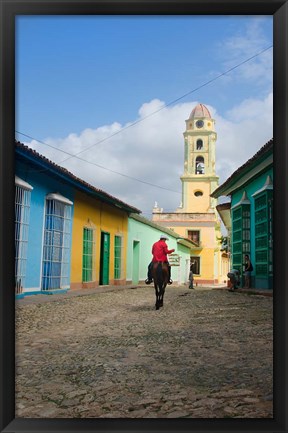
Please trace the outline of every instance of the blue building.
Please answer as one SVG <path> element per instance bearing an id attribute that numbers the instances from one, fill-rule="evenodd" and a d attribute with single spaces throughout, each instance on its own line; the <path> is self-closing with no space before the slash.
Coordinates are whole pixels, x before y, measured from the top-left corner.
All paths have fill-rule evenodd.
<path id="1" fill-rule="evenodd" d="M 254 268 L 252 273 L 251 286 L 257 289 L 273 289 L 273 139 L 271 139 L 250 159 L 233 173 L 230 177 L 211 194 L 212 197 L 217 198 L 224 196 L 230 197 L 230 203 L 221 204 L 216 207 L 227 230 L 230 238 L 231 260 L 231 268 L 238 269 L 241 275 L 242 286 L 244 282 L 244 258 L 246 254 L 249 255 Z"/>
<path id="2" fill-rule="evenodd" d="M 128 213 L 141 213 L 138 209 L 130 206 L 81 180 L 65 169 L 55 164 L 35 151 L 16 141 L 15 148 L 15 289 L 17 298 L 38 293 L 51 294 L 67 291 L 71 286 L 71 251 L 80 249 L 80 257 L 82 257 L 82 245 L 75 241 L 77 235 L 74 230 L 74 248 L 73 244 L 73 218 L 75 211 L 75 204 L 79 198 L 79 192 L 83 193 L 84 200 L 91 201 L 91 197 L 101 204 L 105 204 L 107 224 L 114 218 L 115 208 L 121 215 L 121 222 L 124 217 L 128 226 Z M 76 263 L 82 273 L 81 259 Z M 83 228 L 82 225 L 79 234 L 82 240 Z M 123 243 L 128 241 L 126 231 Z M 75 226 L 80 230 L 79 222 Z M 95 210 L 98 206 L 94 202 Z"/>
<path id="3" fill-rule="evenodd" d="M 28 152 L 26 147 L 18 143 L 16 147 L 15 158 L 16 171 L 15 184 L 15 288 L 18 295 L 39 293 L 40 290 L 48 294 L 55 288 L 64 291 L 69 288 L 70 276 L 70 257 L 73 210 L 73 189 L 50 169 L 44 166 L 43 161 L 37 157 L 37 153 L 32 151 Z"/>

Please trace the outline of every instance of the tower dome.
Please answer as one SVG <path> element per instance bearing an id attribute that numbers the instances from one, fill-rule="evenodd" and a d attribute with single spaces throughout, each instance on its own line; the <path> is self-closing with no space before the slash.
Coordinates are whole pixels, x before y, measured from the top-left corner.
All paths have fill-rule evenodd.
<path id="1" fill-rule="evenodd" d="M 204 105 L 200 103 L 192 110 L 192 111 L 189 118 L 190 120 L 196 118 L 210 118 L 211 120 L 211 115 L 207 107 Z"/>

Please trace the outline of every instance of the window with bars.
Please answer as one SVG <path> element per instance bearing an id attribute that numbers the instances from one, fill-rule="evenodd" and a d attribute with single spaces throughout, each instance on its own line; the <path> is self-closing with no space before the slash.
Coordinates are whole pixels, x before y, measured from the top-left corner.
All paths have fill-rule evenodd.
<path id="1" fill-rule="evenodd" d="M 91 228 L 83 227 L 83 246 L 82 269 L 82 282 L 90 282 L 95 280 L 95 230 Z"/>
<path id="2" fill-rule="evenodd" d="M 58 194 L 49 194 L 46 198 L 44 231 L 43 250 L 42 273 L 42 281 L 41 290 L 47 290 L 69 288 L 69 272 L 70 254 L 71 232 L 71 224 L 72 202 Z"/>
<path id="3" fill-rule="evenodd" d="M 244 262 L 244 257 L 246 254 L 250 256 L 251 244 L 251 208 L 250 204 L 242 204 L 232 210 L 232 267 L 239 270 L 242 276 L 245 267 Z"/>
<path id="4" fill-rule="evenodd" d="M 114 278 L 116 279 L 120 279 L 121 277 L 122 271 L 121 273 L 122 261 L 122 236 L 115 236 L 114 241 Z"/>
<path id="5" fill-rule="evenodd" d="M 31 193 L 32 187 L 27 183 L 16 177 L 15 182 L 15 253 L 15 290 L 16 294 L 22 293 L 23 289 L 25 286 L 28 240 L 29 224 L 30 211 Z"/>
<path id="6" fill-rule="evenodd" d="M 256 276 L 267 277 L 273 275 L 273 244 L 272 221 L 273 195 L 271 190 L 267 190 L 264 192 L 254 197 L 255 201 L 255 270 Z"/>

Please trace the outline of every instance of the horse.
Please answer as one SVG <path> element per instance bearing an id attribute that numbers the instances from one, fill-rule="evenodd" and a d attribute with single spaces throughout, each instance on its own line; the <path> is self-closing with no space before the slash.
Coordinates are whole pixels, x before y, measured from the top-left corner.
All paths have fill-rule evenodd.
<path id="1" fill-rule="evenodd" d="M 154 283 L 155 292 L 156 298 L 156 303 L 155 305 L 157 311 L 161 307 L 163 307 L 163 300 L 166 286 L 167 286 L 168 281 L 169 277 L 168 264 L 164 262 L 154 262 L 152 266 L 152 275 Z"/>

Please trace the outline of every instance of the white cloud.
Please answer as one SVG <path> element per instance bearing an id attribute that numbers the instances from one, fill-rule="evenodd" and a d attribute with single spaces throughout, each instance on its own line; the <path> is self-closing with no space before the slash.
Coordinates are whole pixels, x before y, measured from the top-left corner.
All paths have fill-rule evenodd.
<path id="1" fill-rule="evenodd" d="M 185 129 L 185 121 L 198 101 L 192 101 L 164 108 L 164 101 L 154 100 L 143 104 L 140 108 L 138 117 L 134 126 L 130 124 L 124 125 L 121 132 L 121 125 L 117 123 L 106 125 L 96 129 L 86 129 L 79 135 L 71 134 L 63 139 L 51 139 L 43 140 L 59 150 L 55 150 L 34 141 L 27 144 L 57 163 L 63 166 L 77 176 L 125 202 L 142 210 L 143 214 L 148 216 L 151 212 L 155 201 L 166 211 L 175 211 L 181 200 L 181 184 L 180 177 L 183 172 L 184 156 L 184 146 L 183 133 Z M 220 178 L 220 183 L 224 182 L 228 176 L 261 148 L 272 136 L 272 93 L 263 99 L 246 99 L 238 106 L 232 108 L 226 116 L 218 114 L 216 108 L 207 105 L 216 122 L 216 130 L 218 137 L 216 144 L 216 171 Z M 73 154 L 81 152 L 89 147 L 88 151 L 82 153 L 78 156 L 90 162 L 84 162 L 76 158 L 69 158 L 66 162 L 60 163 L 68 156 L 59 152 L 60 149 Z M 161 111 L 141 121 L 140 120 L 162 107 Z M 101 164 L 106 170 L 96 166 Z M 158 185 L 161 189 L 148 184 Z M 133 180 L 131 177 L 142 181 Z"/>
<path id="2" fill-rule="evenodd" d="M 228 70 L 243 62 L 245 62 L 233 71 L 233 77 L 244 82 L 246 81 L 250 83 L 253 79 L 253 85 L 257 87 L 265 85 L 271 86 L 273 65 L 273 49 L 268 49 L 274 42 L 267 38 L 264 31 L 263 24 L 263 18 L 259 17 L 255 18 L 245 22 L 241 31 L 226 39 L 218 42 L 218 54 L 223 63 L 224 70 Z M 231 81 L 232 79 L 231 74 L 226 76 L 226 80 Z M 254 56 L 256 58 L 245 61 Z"/>
<path id="3" fill-rule="evenodd" d="M 246 120 L 262 119 L 271 123 L 272 119 L 271 114 L 273 110 L 273 94 L 271 91 L 264 100 L 254 99 L 250 98 L 242 101 L 241 104 L 236 107 L 234 107 L 226 113 L 228 117 L 234 122 L 240 122 Z"/>

